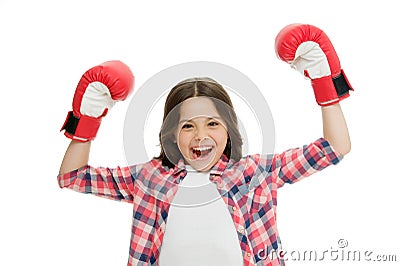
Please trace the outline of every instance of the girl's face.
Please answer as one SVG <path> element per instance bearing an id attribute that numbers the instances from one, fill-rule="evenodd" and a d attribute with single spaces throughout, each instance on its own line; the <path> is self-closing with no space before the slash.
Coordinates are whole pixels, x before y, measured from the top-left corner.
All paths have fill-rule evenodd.
<path id="1" fill-rule="evenodd" d="M 198 171 L 208 171 L 215 165 L 222 155 L 227 143 L 228 135 L 227 128 L 221 117 L 219 115 L 213 102 L 206 97 L 195 97 L 185 100 L 180 107 L 180 117 L 177 129 L 177 141 L 178 147 L 186 162 Z"/>

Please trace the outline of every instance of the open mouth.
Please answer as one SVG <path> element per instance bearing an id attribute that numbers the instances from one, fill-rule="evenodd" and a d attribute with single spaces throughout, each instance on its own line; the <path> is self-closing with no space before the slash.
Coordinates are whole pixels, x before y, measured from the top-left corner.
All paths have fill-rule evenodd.
<path id="1" fill-rule="evenodd" d="M 207 159 L 211 153 L 213 149 L 213 146 L 196 146 L 191 148 L 192 156 L 194 160 L 201 159 Z"/>

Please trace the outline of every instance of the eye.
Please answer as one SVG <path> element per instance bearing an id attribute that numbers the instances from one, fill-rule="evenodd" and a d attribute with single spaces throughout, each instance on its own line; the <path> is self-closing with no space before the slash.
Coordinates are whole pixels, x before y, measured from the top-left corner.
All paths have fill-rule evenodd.
<path id="1" fill-rule="evenodd" d="M 208 124 L 209 126 L 214 127 L 219 125 L 219 123 L 215 121 L 210 121 Z"/>
<path id="2" fill-rule="evenodd" d="M 190 124 L 183 124 L 182 127 L 182 129 L 188 129 L 194 127 Z"/>

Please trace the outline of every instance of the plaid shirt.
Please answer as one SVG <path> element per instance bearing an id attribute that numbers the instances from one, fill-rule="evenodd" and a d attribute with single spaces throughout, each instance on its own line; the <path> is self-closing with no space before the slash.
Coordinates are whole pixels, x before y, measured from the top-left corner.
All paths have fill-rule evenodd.
<path id="1" fill-rule="evenodd" d="M 249 155 L 236 162 L 228 160 L 224 155 L 210 172 L 210 180 L 214 182 L 226 205 L 233 220 L 242 252 L 244 265 L 284 265 L 284 261 L 277 256 L 267 256 L 282 249 L 276 223 L 277 189 L 287 183 L 291 184 L 332 164 L 336 164 L 342 159 L 342 155 L 334 151 L 328 142 L 321 138 L 310 144 L 299 148 L 291 149 L 279 154 L 265 156 L 255 155 Z M 133 222 L 128 265 L 157 265 L 165 230 L 170 205 L 177 191 L 179 182 L 186 176 L 186 169 L 182 160 L 173 168 L 163 167 L 160 160 L 152 160 L 145 163 L 127 167 L 107 168 L 94 168 L 88 165 L 68 173 L 58 176 L 59 185 L 79 192 L 88 193 L 107 198 L 133 203 Z"/>

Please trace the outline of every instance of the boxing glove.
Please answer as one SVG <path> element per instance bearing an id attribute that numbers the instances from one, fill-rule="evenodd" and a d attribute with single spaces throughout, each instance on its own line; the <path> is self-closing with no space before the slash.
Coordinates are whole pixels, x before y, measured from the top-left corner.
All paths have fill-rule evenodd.
<path id="1" fill-rule="evenodd" d="M 311 81 L 317 103 L 321 106 L 326 106 L 335 104 L 349 96 L 349 91 L 353 89 L 347 79 L 344 72 L 341 68 L 340 62 L 336 52 L 331 42 L 326 34 L 320 29 L 314 26 L 305 24 L 290 24 L 282 29 L 275 38 L 275 50 L 278 57 L 290 65 Z"/>
<path id="2" fill-rule="evenodd" d="M 107 113 L 110 108 L 112 108 L 116 101 L 121 101 L 126 99 L 133 90 L 134 82 L 134 76 L 129 67 L 120 61 L 108 61 L 92 68 L 86 71 L 82 76 L 76 88 L 72 104 L 72 111 L 69 112 L 61 130 L 65 130 L 64 135 L 71 139 L 82 142 L 93 140 L 96 136 L 102 119 Z"/>

